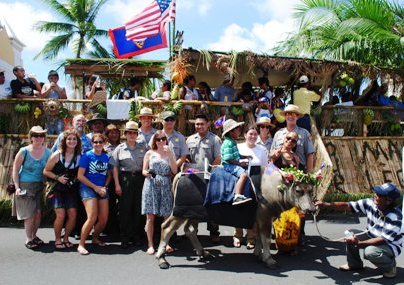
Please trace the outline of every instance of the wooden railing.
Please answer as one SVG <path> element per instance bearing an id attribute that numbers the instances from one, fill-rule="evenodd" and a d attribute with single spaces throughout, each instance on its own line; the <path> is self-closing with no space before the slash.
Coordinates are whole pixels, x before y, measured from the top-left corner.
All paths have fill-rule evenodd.
<path id="1" fill-rule="evenodd" d="M 403 136 L 404 118 L 404 108 L 383 107 L 361 106 L 324 106 L 313 111 L 313 118 L 315 119 L 317 127 L 321 136 L 347 136 L 356 137 L 379 136 Z"/>

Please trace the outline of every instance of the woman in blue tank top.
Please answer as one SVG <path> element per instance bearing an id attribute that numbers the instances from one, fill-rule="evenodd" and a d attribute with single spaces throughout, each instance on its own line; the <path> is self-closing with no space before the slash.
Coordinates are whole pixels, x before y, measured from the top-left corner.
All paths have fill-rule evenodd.
<path id="1" fill-rule="evenodd" d="M 41 195 L 44 188 L 44 183 L 43 170 L 51 153 L 45 146 L 46 131 L 39 126 L 33 126 L 29 132 L 29 139 L 31 143 L 26 147 L 20 149 L 15 158 L 13 165 L 13 179 L 16 189 L 13 199 L 16 212 L 17 220 L 24 220 L 24 224 L 26 235 L 26 239 L 25 246 L 30 249 L 36 248 L 44 243 L 41 239 L 37 237 L 37 231 L 39 227 L 41 219 Z"/>

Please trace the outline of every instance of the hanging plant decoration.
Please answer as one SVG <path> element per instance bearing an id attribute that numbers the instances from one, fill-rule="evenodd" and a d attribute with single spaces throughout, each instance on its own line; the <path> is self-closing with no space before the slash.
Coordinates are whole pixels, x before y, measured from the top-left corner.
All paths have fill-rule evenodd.
<path id="1" fill-rule="evenodd" d="M 28 113 L 31 109 L 31 105 L 28 103 L 19 103 L 15 105 L 14 110 L 18 113 Z"/>

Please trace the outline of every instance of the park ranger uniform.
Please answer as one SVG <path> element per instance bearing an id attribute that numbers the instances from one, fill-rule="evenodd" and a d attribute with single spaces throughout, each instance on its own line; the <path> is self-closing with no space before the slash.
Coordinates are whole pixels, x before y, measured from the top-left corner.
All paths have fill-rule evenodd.
<path id="1" fill-rule="evenodd" d="M 208 132 L 205 137 L 201 138 L 198 133 L 192 135 L 188 137 L 186 143 L 189 149 L 191 158 L 191 162 L 197 164 L 199 169 L 204 169 L 204 161 L 206 156 L 210 164 L 218 157 L 220 157 L 221 140 L 218 136 L 210 132 Z"/>

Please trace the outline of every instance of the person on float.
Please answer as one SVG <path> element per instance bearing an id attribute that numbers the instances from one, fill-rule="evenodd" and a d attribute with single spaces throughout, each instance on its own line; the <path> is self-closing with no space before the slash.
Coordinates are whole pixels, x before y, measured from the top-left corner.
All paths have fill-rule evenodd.
<path id="1" fill-rule="evenodd" d="M 272 122 L 270 118 L 264 116 L 264 117 L 259 117 L 256 124 L 258 128 L 259 135 L 257 141 L 257 145 L 261 145 L 265 147 L 269 154 L 272 145 L 273 139 L 271 133 L 271 131 L 275 126 Z"/>

